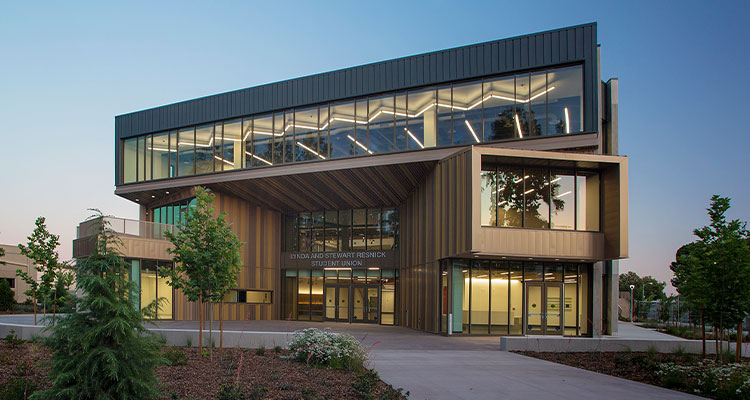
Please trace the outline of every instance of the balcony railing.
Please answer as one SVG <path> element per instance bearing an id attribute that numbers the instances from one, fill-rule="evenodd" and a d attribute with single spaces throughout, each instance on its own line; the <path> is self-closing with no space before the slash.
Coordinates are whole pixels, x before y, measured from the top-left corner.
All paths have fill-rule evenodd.
<path id="1" fill-rule="evenodd" d="M 155 239 L 166 240 L 165 232 L 175 233 L 180 228 L 175 225 L 166 224 L 115 217 L 102 217 L 88 220 L 80 223 L 77 229 L 77 239 L 88 237 L 96 235 L 99 230 L 102 218 L 107 222 L 114 231 L 122 235 L 133 236 L 148 239 Z"/>

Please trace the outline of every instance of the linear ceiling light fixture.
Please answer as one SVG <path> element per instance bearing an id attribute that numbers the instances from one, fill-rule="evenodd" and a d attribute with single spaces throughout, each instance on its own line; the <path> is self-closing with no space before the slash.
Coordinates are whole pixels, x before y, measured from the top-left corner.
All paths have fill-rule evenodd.
<path id="1" fill-rule="evenodd" d="M 521 128 L 519 119 L 518 114 L 514 114 L 517 131 L 518 133 L 520 138 L 523 138 L 523 136 Z"/>
<path id="2" fill-rule="evenodd" d="M 555 198 L 559 198 L 558 199 L 571 193 L 572 193 L 572 191 L 568 191 L 559 195 L 555 196 Z"/>
<path id="3" fill-rule="evenodd" d="M 425 148 L 423 144 L 419 141 L 417 137 L 410 132 L 407 128 L 404 128 L 405 132 L 406 131 L 410 138 L 414 140 L 422 150 L 423 149 Z"/>
<path id="4" fill-rule="evenodd" d="M 234 163 L 227 160 L 223 158 L 218 156 L 214 156 L 214 158 L 227 164 L 231 166 L 234 166 Z"/>
<path id="5" fill-rule="evenodd" d="M 569 112 L 567 107 L 565 107 L 564 111 L 565 119 L 566 133 L 570 134 L 570 123 Z"/>
<path id="6" fill-rule="evenodd" d="M 365 146 L 350 135 L 347 135 L 347 138 L 356 144 L 361 148 L 368 152 L 369 154 L 373 154 L 373 152 Z"/>
<path id="7" fill-rule="evenodd" d="M 477 143 L 481 142 L 480 141 L 476 133 L 473 128 L 470 124 L 468 120 L 464 120 L 465 123 L 472 134 Z"/>
<path id="8" fill-rule="evenodd" d="M 297 144 L 301 147 L 319 157 L 320 158 L 325 160 L 326 158 L 316 151 L 305 145 L 299 141 L 297 141 Z"/>
<path id="9" fill-rule="evenodd" d="M 273 165 L 272 163 L 266 160 L 265 159 L 258 156 L 247 151 L 245 151 L 246 154 L 253 157 L 253 158 L 258 159 L 258 160 L 263 162 L 269 165 Z"/>

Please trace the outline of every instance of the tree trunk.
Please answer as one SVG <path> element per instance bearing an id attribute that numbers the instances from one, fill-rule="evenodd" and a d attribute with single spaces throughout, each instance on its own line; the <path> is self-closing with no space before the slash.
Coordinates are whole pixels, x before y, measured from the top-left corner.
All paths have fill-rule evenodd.
<path id="1" fill-rule="evenodd" d="M 221 358 L 223 351 L 223 301 L 219 303 L 220 324 L 220 345 L 219 349 Z"/>
<path id="2" fill-rule="evenodd" d="M 34 317 L 34 324 L 36 327 L 37 323 L 37 307 L 36 290 L 34 290 L 33 293 L 33 299 Z"/>
<path id="3" fill-rule="evenodd" d="M 706 359 L 706 344 L 705 325 L 704 310 L 704 306 L 702 306 L 701 309 L 701 314 L 700 319 L 701 317 L 702 339 L 702 358 Z"/>
<path id="4" fill-rule="evenodd" d="M 208 304 L 208 308 L 209 328 L 209 349 L 210 359 L 212 359 L 213 353 L 212 353 L 214 345 L 212 334 L 213 312 L 213 303 L 209 301 L 207 304 Z"/>
<path id="5" fill-rule="evenodd" d="M 717 326 L 716 328 L 714 325 L 713 330 L 713 334 L 715 342 L 715 352 L 716 350 L 715 358 L 718 360 L 720 356 L 719 347 L 719 338 Z"/>
<path id="6" fill-rule="evenodd" d="M 203 307 L 202 296 L 199 296 L 199 357 L 202 358 L 203 356 L 203 351 L 202 353 L 203 347 L 202 337 L 203 325 Z"/>
<path id="7" fill-rule="evenodd" d="M 735 362 L 739 363 L 741 361 L 742 343 L 742 322 L 738 322 L 737 332 L 736 351 Z"/>

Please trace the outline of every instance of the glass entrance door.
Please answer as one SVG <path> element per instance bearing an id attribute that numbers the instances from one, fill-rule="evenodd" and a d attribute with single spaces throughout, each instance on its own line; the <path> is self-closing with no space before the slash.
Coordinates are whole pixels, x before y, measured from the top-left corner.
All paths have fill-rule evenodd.
<path id="1" fill-rule="evenodd" d="M 563 319 L 561 310 L 562 288 L 562 284 L 558 283 L 526 283 L 526 334 L 531 335 L 561 335 Z"/>
<path id="2" fill-rule="evenodd" d="M 368 323 L 372 322 L 377 323 L 379 320 L 379 303 L 378 286 L 352 286 L 351 310 L 352 316 L 351 322 L 364 322 Z"/>
<path id="3" fill-rule="evenodd" d="M 325 293 L 325 300 L 324 298 L 325 306 L 325 320 L 336 320 L 336 310 L 337 306 L 336 293 L 336 286 L 326 286 Z"/>
<path id="4" fill-rule="evenodd" d="M 338 286 L 337 313 L 337 321 L 348 322 L 349 320 L 349 308 L 350 304 L 349 299 L 349 286 Z"/>

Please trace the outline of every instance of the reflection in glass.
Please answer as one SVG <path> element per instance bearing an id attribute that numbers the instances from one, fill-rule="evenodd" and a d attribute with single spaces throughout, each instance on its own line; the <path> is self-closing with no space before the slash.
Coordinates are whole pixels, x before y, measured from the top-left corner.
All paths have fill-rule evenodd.
<path id="1" fill-rule="evenodd" d="M 348 157 L 355 154 L 355 144 L 356 140 L 353 135 L 355 122 L 354 117 L 354 101 L 345 101 L 347 102 L 333 103 L 331 106 L 331 114 L 329 119 L 330 127 L 330 145 L 331 147 L 330 154 L 332 158 Z M 364 147 L 365 145 L 360 143 Z"/>
<path id="2" fill-rule="evenodd" d="M 152 162 L 153 144 L 152 139 L 153 141 L 153 135 L 147 135 L 145 141 L 145 153 L 144 157 L 145 167 L 145 180 L 149 180 L 153 179 L 152 174 Z"/>
<path id="3" fill-rule="evenodd" d="M 452 95 L 450 86 L 447 86 L 438 88 L 437 109 L 437 141 L 438 146 L 450 146 L 452 142 L 453 125 L 452 124 Z"/>
<path id="4" fill-rule="evenodd" d="M 599 208 L 600 198 L 600 181 L 598 172 L 579 171 L 576 178 L 577 184 L 576 183 L 577 219 L 577 230 L 597 231 L 601 228 L 599 226 L 600 212 Z"/>
<path id="5" fill-rule="evenodd" d="M 515 123 L 515 80 L 514 76 L 510 76 L 487 81 L 483 83 L 484 99 L 483 109 L 484 131 L 484 140 L 489 141 L 519 138 Z"/>
<path id="6" fill-rule="evenodd" d="M 352 232 L 351 228 L 352 216 L 352 210 L 347 210 L 338 212 L 340 229 L 339 233 L 340 241 L 340 251 L 348 251 L 352 250 Z"/>
<path id="7" fill-rule="evenodd" d="M 132 139 L 128 139 L 124 141 L 123 154 L 123 183 L 130 183 L 136 181 L 137 167 L 137 137 Z"/>
<path id="8" fill-rule="evenodd" d="M 141 260 L 141 302 L 140 304 L 141 310 L 145 309 L 157 299 L 157 262 L 154 260 Z"/>
<path id="9" fill-rule="evenodd" d="M 242 122 L 241 120 L 226 121 L 223 125 L 223 146 L 220 157 L 222 159 L 217 159 L 217 167 L 220 163 L 224 171 L 244 168 L 243 162 L 244 158 L 243 153 L 244 141 Z M 216 136 L 217 140 L 219 136 L 219 124 L 217 124 Z"/>
<path id="10" fill-rule="evenodd" d="M 193 175 L 195 172 L 194 157 L 195 145 L 194 147 L 195 139 L 194 129 L 179 130 L 178 157 L 178 176 L 182 176 Z"/>
<path id="11" fill-rule="evenodd" d="M 252 130 L 253 134 L 253 150 L 255 152 L 251 154 L 253 161 L 253 166 L 260 167 L 262 166 L 273 165 L 273 155 L 274 121 L 274 117 L 270 114 L 254 118 Z"/>
<path id="12" fill-rule="evenodd" d="M 298 287 L 298 312 L 297 319 L 302 320 L 310 320 L 311 298 L 311 283 L 310 270 L 303 270 L 299 270 Z"/>
<path id="13" fill-rule="evenodd" d="M 529 262 L 525 264 L 524 274 L 524 278 L 526 282 L 533 281 L 540 281 L 540 282 L 544 280 L 544 268 L 542 262 Z"/>
<path id="14" fill-rule="evenodd" d="M 454 85 L 452 98 L 453 104 L 453 145 L 458 144 L 479 143 L 482 139 L 482 109 L 483 105 L 482 98 L 482 82 L 469 82 L 471 83 L 457 84 Z"/>
<path id="15" fill-rule="evenodd" d="M 550 182 L 551 186 L 552 209 L 551 218 L 551 229 L 558 229 L 573 230 L 575 227 L 575 214 L 574 201 L 575 197 L 574 188 L 575 176 L 571 173 L 560 171 L 552 171 Z"/>
<path id="16" fill-rule="evenodd" d="M 319 107 L 319 124 L 318 122 L 319 130 L 319 149 L 320 157 L 330 157 L 329 134 L 330 125 L 329 116 L 329 109 L 328 105 L 324 105 Z"/>
<path id="17" fill-rule="evenodd" d="M 366 98 L 361 99 L 357 99 L 355 103 L 355 108 L 356 122 L 354 125 L 355 130 L 352 134 L 354 140 L 350 138 L 348 139 L 355 144 L 354 150 L 356 154 L 361 155 L 373 154 L 375 152 L 370 147 L 368 135 L 368 102 Z"/>
<path id="18" fill-rule="evenodd" d="M 323 220 L 324 216 L 324 212 L 313 212 L 312 215 L 312 247 L 311 251 L 316 252 L 320 252 L 324 251 L 324 222 Z"/>
<path id="19" fill-rule="evenodd" d="M 173 316 L 172 310 L 173 296 L 173 292 L 172 288 L 169 284 L 169 278 L 157 277 L 157 294 L 158 298 L 163 298 L 163 301 L 160 301 L 160 306 L 156 316 L 160 319 L 171 319 Z M 159 262 L 159 267 L 172 266 L 172 263 L 168 262 Z"/>
<path id="20" fill-rule="evenodd" d="M 548 134 L 562 134 L 582 132 L 583 108 L 583 78 L 581 66 L 573 66 L 564 68 L 552 69 L 548 71 L 548 85 L 550 89 L 548 93 L 548 116 L 547 120 L 548 130 Z"/>
<path id="21" fill-rule="evenodd" d="M 154 135 L 151 148 L 153 152 L 153 179 L 161 179 L 170 177 L 169 170 L 170 155 L 169 140 L 169 133 L 165 132 L 160 134 Z"/>
<path id="22" fill-rule="evenodd" d="M 366 236 L 367 244 L 367 250 L 381 250 L 381 244 L 380 209 L 367 209 L 367 231 Z"/>
<path id="23" fill-rule="evenodd" d="M 300 161 L 320 159 L 325 159 L 325 155 L 320 155 L 318 147 L 318 108 L 314 107 L 300 110 L 295 110 L 294 117 L 294 126 L 296 145 L 296 153 L 295 160 Z"/>
<path id="24" fill-rule="evenodd" d="M 324 251 L 329 252 L 334 252 L 339 250 L 338 241 L 338 215 L 337 211 L 325 211 L 325 246 Z"/>
<path id="25" fill-rule="evenodd" d="M 284 161 L 284 143 L 286 138 L 286 134 L 284 130 L 284 112 L 278 112 L 273 115 L 273 138 L 272 153 L 273 155 L 271 163 L 276 164 L 282 164 Z"/>
<path id="26" fill-rule="evenodd" d="M 137 171 L 138 181 L 145 181 L 145 160 L 144 156 L 145 152 L 145 137 L 139 137 L 137 140 L 137 145 L 138 163 Z"/>
<path id="27" fill-rule="evenodd" d="M 312 277 L 311 296 L 311 319 L 315 321 L 322 321 L 323 317 L 323 291 L 324 283 L 323 270 L 311 270 Z"/>
<path id="28" fill-rule="evenodd" d="M 358 209 L 353 211 L 352 243 L 352 250 L 366 250 L 366 232 L 367 228 L 366 219 L 366 209 Z"/>
<path id="29" fill-rule="evenodd" d="M 382 250 L 389 250 L 398 248 L 398 224 L 399 226 L 398 209 L 387 208 L 382 210 Z"/>
<path id="30" fill-rule="evenodd" d="M 169 135 L 169 177 L 173 177 L 177 176 L 178 150 L 177 152 L 178 144 L 178 132 L 170 132 Z"/>
<path id="31" fill-rule="evenodd" d="M 212 142 L 213 160 L 215 171 L 223 171 L 225 166 L 228 167 L 227 162 L 229 162 L 223 156 L 223 149 L 224 145 L 223 134 L 223 123 L 217 123 L 214 127 L 214 135 L 211 142 Z M 225 169 L 230 170 L 231 168 L 227 168 Z"/>
<path id="32" fill-rule="evenodd" d="M 436 116 L 436 92 L 434 87 L 413 91 L 409 91 L 407 96 L 408 106 L 407 149 L 420 149 L 433 147 L 437 146 Z"/>
<path id="33" fill-rule="evenodd" d="M 498 226 L 505 227 L 521 227 L 523 223 L 524 180 L 529 177 L 523 174 L 523 168 L 503 167 L 499 167 L 497 174 L 497 215 L 496 215 Z"/>
<path id="34" fill-rule="evenodd" d="M 496 226 L 497 222 L 496 216 L 497 214 L 497 197 L 496 172 L 494 167 L 483 167 L 481 174 L 481 226 Z"/>
<path id="35" fill-rule="evenodd" d="M 402 92 L 395 95 L 395 124 L 396 146 L 395 150 L 407 150 L 407 141 L 410 140 L 407 131 L 407 96 L 405 92 Z"/>
<path id="36" fill-rule="evenodd" d="M 311 213 L 300 213 L 298 222 L 299 236 L 299 252 L 309 252 L 311 248 L 312 243 L 311 222 Z"/>
<path id="37" fill-rule="evenodd" d="M 530 94 L 527 101 L 529 105 L 529 136 L 542 136 L 546 134 L 545 129 L 547 125 L 546 118 L 546 98 L 547 94 L 546 73 L 543 71 L 530 74 Z"/>
<path id="38" fill-rule="evenodd" d="M 244 154 L 240 156 L 244 158 L 243 164 L 245 168 L 250 168 L 254 166 L 254 160 L 253 156 L 254 152 L 253 147 L 253 118 L 248 118 L 242 120 L 242 136 L 244 144 L 241 146 L 244 150 Z"/>
<path id="39" fill-rule="evenodd" d="M 489 334 L 489 328 L 490 278 L 489 261 L 473 261 L 471 271 L 471 299 L 470 303 L 471 307 L 470 319 L 471 325 L 471 333 L 476 334 Z"/>
<path id="40" fill-rule="evenodd" d="M 196 128 L 196 139 L 195 145 L 196 159 L 196 174 L 208 173 L 214 171 L 214 164 L 213 143 L 214 139 L 213 134 L 213 124 Z"/>
<path id="41" fill-rule="evenodd" d="M 284 113 L 284 123 L 282 126 L 283 140 L 284 138 L 283 163 L 291 163 L 295 161 L 295 136 L 294 111 L 289 110 Z"/>
<path id="42" fill-rule="evenodd" d="M 369 146 L 372 151 L 376 153 L 392 152 L 394 149 L 394 134 L 395 100 L 393 95 L 384 95 L 386 96 L 371 97 L 369 100 L 369 111 L 367 120 L 369 121 Z M 360 111 L 360 104 L 358 103 L 357 108 L 358 120 L 365 118 Z"/>
<path id="43" fill-rule="evenodd" d="M 525 197 L 524 226 L 531 228 L 549 228 L 549 195 L 550 191 L 549 184 L 549 170 L 545 169 L 526 169 L 524 179 L 525 183 L 524 192 Z"/>

